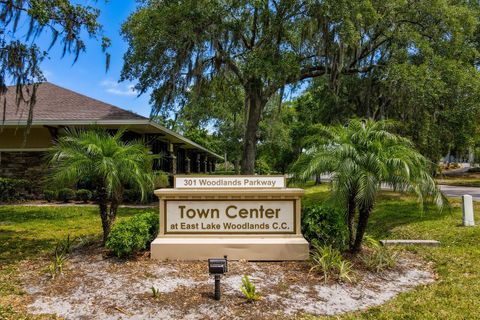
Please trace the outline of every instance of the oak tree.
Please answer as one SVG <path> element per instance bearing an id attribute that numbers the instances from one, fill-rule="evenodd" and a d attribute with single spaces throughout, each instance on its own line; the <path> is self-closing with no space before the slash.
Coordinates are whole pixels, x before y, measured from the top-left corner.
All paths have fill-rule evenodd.
<path id="1" fill-rule="evenodd" d="M 392 48 L 410 48 L 412 40 L 423 39 L 422 45 L 433 50 L 442 50 L 440 43 L 456 35 L 455 31 L 465 26 L 464 21 L 465 16 L 462 2 L 451 3 L 435 0 L 404 1 L 390 0 L 381 1 L 363 0 L 350 1 L 326 0 L 187 0 L 183 1 L 163 0 L 144 0 L 123 25 L 122 32 L 129 45 L 125 58 L 122 79 L 138 80 L 136 87 L 142 94 L 152 89 L 153 112 L 178 111 L 193 94 L 202 96 L 209 87 L 209 83 L 220 78 L 233 81 L 244 89 L 245 127 L 243 142 L 242 173 L 251 175 L 254 171 L 259 125 L 266 104 L 276 93 L 293 87 L 306 80 L 325 75 L 331 88 L 337 88 L 341 75 L 357 75 L 361 77 L 383 67 L 392 57 Z"/>

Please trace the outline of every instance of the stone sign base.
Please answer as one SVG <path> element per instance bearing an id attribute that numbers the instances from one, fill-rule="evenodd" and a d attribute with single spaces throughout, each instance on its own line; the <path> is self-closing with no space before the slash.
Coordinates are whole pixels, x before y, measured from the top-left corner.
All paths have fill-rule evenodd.
<path id="1" fill-rule="evenodd" d="M 160 228 L 158 237 L 151 243 L 151 258 L 163 260 L 205 260 L 209 258 L 217 258 L 225 256 L 235 261 L 241 259 L 261 261 L 304 260 L 308 259 L 309 248 L 308 243 L 302 236 L 300 223 L 301 213 L 301 197 L 304 191 L 300 189 L 288 188 L 266 189 L 186 189 L 156 189 L 155 194 L 160 198 Z"/>
<path id="2" fill-rule="evenodd" d="M 232 260 L 238 260 L 242 259 L 254 261 L 257 260 L 264 261 L 304 260 L 308 259 L 308 242 L 302 237 L 280 238 L 276 237 L 260 238 L 247 237 L 237 238 L 218 238 L 193 237 L 189 238 L 157 238 L 151 245 L 151 258 L 162 260 L 205 260 L 209 258 L 226 256 Z"/>

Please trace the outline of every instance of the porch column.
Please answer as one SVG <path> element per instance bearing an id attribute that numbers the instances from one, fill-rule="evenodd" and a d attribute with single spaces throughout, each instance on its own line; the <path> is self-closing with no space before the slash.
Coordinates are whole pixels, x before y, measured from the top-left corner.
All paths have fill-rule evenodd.
<path id="1" fill-rule="evenodd" d="M 191 172 L 191 162 L 190 157 L 187 151 L 186 150 L 185 163 L 185 174 L 190 174 Z"/>
<path id="2" fill-rule="evenodd" d="M 176 158 L 177 158 L 174 151 L 173 144 L 169 143 L 168 148 L 168 152 L 167 157 L 169 161 L 169 172 L 174 175 L 177 173 L 177 163 Z"/>
<path id="3" fill-rule="evenodd" d="M 197 153 L 196 157 L 195 166 L 195 172 L 197 173 L 201 173 L 201 155 Z"/>
<path id="4" fill-rule="evenodd" d="M 208 172 L 211 173 L 213 172 L 213 160 L 211 159 L 209 159 L 208 164 Z"/>
<path id="5" fill-rule="evenodd" d="M 208 157 L 206 156 L 204 156 L 202 164 L 202 168 L 204 173 L 208 173 Z"/>

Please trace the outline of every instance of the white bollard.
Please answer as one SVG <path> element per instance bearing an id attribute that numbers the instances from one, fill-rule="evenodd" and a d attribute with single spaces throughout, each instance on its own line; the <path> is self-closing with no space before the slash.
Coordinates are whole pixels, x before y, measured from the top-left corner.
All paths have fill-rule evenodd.
<path id="1" fill-rule="evenodd" d="M 463 206 L 462 204 L 463 216 L 463 225 L 466 226 L 473 226 L 475 225 L 473 208 L 473 203 L 472 196 L 470 195 L 463 195 L 462 198 Z"/>

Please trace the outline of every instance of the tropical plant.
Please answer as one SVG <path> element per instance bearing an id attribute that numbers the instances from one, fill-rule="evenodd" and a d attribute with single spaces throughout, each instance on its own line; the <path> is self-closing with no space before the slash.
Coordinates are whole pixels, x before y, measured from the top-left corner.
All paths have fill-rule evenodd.
<path id="1" fill-rule="evenodd" d="M 103 232 L 103 241 L 106 242 L 117 214 L 117 210 L 122 201 L 124 186 L 128 185 L 139 190 L 143 199 L 153 187 L 151 159 L 148 148 L 140 142 L 133 141 L 127 142 L 121 140 L 124 130 L 120 130 L 113 134 L 101 129 L 92 130 L 69 130 L 65 136 L 59 138 L 49 152 L 49 162 L 51 169 L 50 179 L 60 185 L 69 185 L 77 183 L 81 180 L 88 178 L 95 187 L 97 202 L 100 210 Z"/>
<path id="2" fill-rule="evenodd" d="M 153 298 L 156 299 L 160 298 L 161 294 L 160 290 L 156 288 L 153 286 L 149 289 L 151 289 L 152 295 Z"/>
<path id="3" fill-rule="evenodd" d="M 68 234 L 67 237 L 61 240 L 57 243 L 56 251 L 62 252 L 62 253 L 66 254 L 70 254 L 72 250 L 72 248 L 76 240 L 76 238 L 71 239 L 70 234 Z"/>
<path id="4" fill-rule="evenodd" d="M 52 259 L 51 263 L 49 264 L 48 269 L 50 275 L 52 279 L 54 279 L 60 274 L 63 272 L 63 268 L 68 259 L 68 256 L 63 252 L 56 252 Z"/>
<path id="5" fill-rule="evenodd" d="M 315 126 L 313 134 L 305 140 L 305 151 L 296 162 L 293 167 L 297 179 L 306 180 L 317 174 L 327 173 L 332 174 L 332 198 L 340 203 L 345 210 L 349 235 L 349 248 L 352 253 L 360 252 L 363 237 L 378 194 L 382 184 L 402 192 L 412 192 L 416 194 L 423 210 L 423 204 L 430 199 L 441 209 L 446 201 L 428 170 L 429 163 L 425 157 L 415 150 L 412 143 L 407 139 L 392 133 L 388 130 L 394 125 L 390 122 L 352 119 L 346 126 L 340 125 L 327 127 L 320 125 Z M 355 228 L 355 218 L 358 212 L 357 224 Z"/>
<path id="6" fill-rule="evenodd" d="M 57 242 L 54 252 L 54 254 L 48 267 L 49 273 L 52 279 L 55 279 L 58 275 L 62 273 L 64 266 L 68 259 L 68 255 L 71 251 L 71 249 L 73 242 L 70 238 L 70 234 L 66 238 Z"/>
<path id="7" fill-rule="evenodd" d="M 339 250 L 327 245 L 322 245 L 316 241 L 313 242 L 313 247 L 310 254 L 310 266 L 311 264 L 310 272 L 318 272 L 322 274 L 325 282 L 327 282 L 329 278 L 338 278 L 338 280 L 346 282 L 351 282 L 355 279 L 351 262 L 345 260 L 342 256 Z"/>
<path id="8" fill-rule="evenodd" d="M 361 260 L 367 269 L 372 271 L 379 272 L 383 271 L 387 269 L 390 269 L 395 267 L 397 263 L 398 252 L 385 247 L 380 247 L 372 248 L 372 251 L 367 252 L 361 256 Z"/>
<path id="9" fill-rule="evenodd" d="M 252 283 L 247 275 L 244 275 L 242 279 L 242 283 L 241 290 L 244 295 L 247 302 L 253 302 L 259 300 L 261 296 L 260 295 L 257 291 L 255 285 Z"/>

